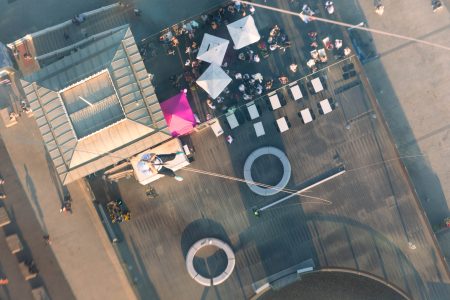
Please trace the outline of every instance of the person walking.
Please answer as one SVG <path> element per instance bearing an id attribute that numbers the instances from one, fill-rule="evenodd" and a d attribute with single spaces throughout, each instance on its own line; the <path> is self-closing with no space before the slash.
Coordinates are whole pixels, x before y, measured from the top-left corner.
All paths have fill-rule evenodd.
<path id="1" fill-rule="evenodd" d="M 48 245 L 51 245 L 52 241 L 50 240 L 50 236 L 47 234 L 43 236 L 43 238 L 44 242 Z"/>

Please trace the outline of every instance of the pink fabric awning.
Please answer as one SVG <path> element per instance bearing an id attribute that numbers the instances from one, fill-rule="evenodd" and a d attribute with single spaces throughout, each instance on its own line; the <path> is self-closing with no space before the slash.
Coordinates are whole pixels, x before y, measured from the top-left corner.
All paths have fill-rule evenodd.
<path id="1" fill-rule="evenodd" d="M 192 131 L 196 123 L 195 120 L 194 115 L 188 101 L 187 96 L 185 91 L 182 92 L 162 102 L 161 105 L 162 110 L 172 136 L 176 137 L 176 136 L 188 134 Z"/>

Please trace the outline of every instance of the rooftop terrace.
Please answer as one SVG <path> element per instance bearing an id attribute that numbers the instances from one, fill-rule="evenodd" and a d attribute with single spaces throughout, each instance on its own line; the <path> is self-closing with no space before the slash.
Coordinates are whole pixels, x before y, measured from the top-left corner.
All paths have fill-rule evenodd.
<path id="1" fill-rule="evenodd" d="M 139 279 L 137 286 L 144 295 L 163 298 L 194 299 L 230 299 L 249 298 L 254 294 L 252 283 L 309 259 L 313 259 L 317 267 L 342 267 L 372 273 L 399 287 L 415 299 L 444 299 L 449 291 L 450 278 L 426 219 L 419 207 L 404 168 L 397 158 L 397 154 L 364 77 L 360 72 L 359 63 L 353 56 L 297 82 L 304 87 L 305 98 L 295 102 L 285 86 L 277 91 L 286 104 L 275 111 L 270 110 L 266 97 L 257 102 L 261 115 L 259 119 L 250 122 L 245 116 L 245 106 L 235 111 L 243 123 L 231 131 L 224 117 L 219 119 L 223 128 L 235 138 L 230 145 L 222 137 L 218 138 L 208 129 L 190 135 L 196 152 L 191 168 L 242 178 L 244 162 L 250 153 L 263 146 L 272 146 L 282 150 L 287 156 L 292 167 L 292 175 L 286 189 L 297 190 L 310 180 L 340 165 L 345 164 L 346 173 L 312 189 L 300 197 L 296 196 L 280 205 L 265 210 L 259 219 L 254 216 L 252 210 L 286 196 L 284 192 L 268 197 L 257 196 L 243 183 L 181 170 L 179 174 L 186 178 L 182 183 L 174 183 L 173 179 L 163 178 L 154 184 L 159 194 L 157 199 L 145 200 L 145 188 L 132 179 L 120 181 L 116 191 L 113 186 L 108 186 L 110 197 L 121 196 L 132 212 L 132 221 L 117 227 L 134 259 L 127 258 L 127 263 L 138 269 L 130 271 Z M 229 243 L 236 254 L 236 269 L 228 280 L 213 289 L 206 289 L 190 278 L 185 268 L 185 253 L 196 240 L 208 236 L 217 237 Z M 269 169 L 279 168 L 276 160 L 259 161 L 254 171 L 260 175 L 261 180 L 274 180 L 265 176 Z M 326 98 L 331 99 L 339 104 L 331 113 L 324 115 L 319 113 L 318 102 Z M 319 76 L 326 87 L 325 91 L 311 94 L 307 87 L 309 80 Z M 312 122 L 304 125 L 297 113 L 303 108 L 311 108 L 317 118 Z M 282 133 L 277 132 L 275 119 L 286 116 L 292 128 Z M 342 68 L 352 62 L 358 72 L 355 78 L 343 79 Z M 105 199 L 102 180 L 91 179 L 98 199 Z M 261 120 L 267 134 L 257 138 L 253 124 Z"/>

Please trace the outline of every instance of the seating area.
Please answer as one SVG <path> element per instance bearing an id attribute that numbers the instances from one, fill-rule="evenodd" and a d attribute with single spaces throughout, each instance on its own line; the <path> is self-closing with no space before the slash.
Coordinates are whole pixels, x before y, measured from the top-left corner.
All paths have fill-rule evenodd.
<path id="1" fill-rule="evenodd" d="M 214 119 L 209 122 L 211 122 L 210 126 L 216 136 L 217 137 L 221 136 L 224 133 L 223 128 L 222 128 L 218 119 Z"/>
<path id="2" fill-rule="evenodd" d="M 234 112 L 228 114 L 227 113 L 226 118 L 231 129 L 233 129 L 239 126 L 239 123 Z"/>
<path id="3" fill-rule="evenodd" d="M 289 85 L 292 96 L 295 101 L 299 100 L 303 98 L 303 95 L 299 86 L 298 83 L 295 82 L 295 83 Z"/>
<path id="4" fill-rule="evenodd" d="M 274 128 L 279 133 L 285 133 L 293 126 L 286 113 L 293 106 L 299 118 L 302 125 L 311 124 L 318 118 L 322 118 L 331 113 L 338 107 L 338 103 L 334 99 L 334 90 L 328 88 L 327 76 L 320 73 L 313 74 L 292 82 L 281 87 L 264 96 L 263 96 L 239 106 L 233 106 L 223 115 L 208 122 L 217 137 L 221 136 L 225 131 L 232 130 L 226 136 L 229 143 L 233 142 L 235 134 L 238 134 L 249 127 L 244 126 L 246 122 L 251 121 L 254 133 L 252 137 L 262 138 L 267 136 L 268 128 Z M 354 63 L 346 63 L 341 67 L 343 71 L 350 71 L 354 70 Z M 267 121 L 267 115 L 272 115 L 272 123 Z"/>
<path id="5" fill-rule="evenodd" d="M 233 271 L 235 266 L 235 256 L 233 251 L 229 245 L 221 240 L 214 238 L 205 238 L 198 241 L 191 246 L 186 256 L 186 268 L 190 276 L 198 283 L 204 286 L 213 286 L 221 284 L 229 278 Z M 205 247 L 214 247 L 223 251 L 224 251 L 228 262 L 224 271 L 217 276 L 212 278 L 207 278 L 199 274 L 195 268 L 194 263 L 194 259 L 198 251 Z"/>
<path id="6" fill-rule="evenodd" d="M 299 113 L 299 117 L 300 117 L 303 123 L 303 124 L 307 124 L 311 122 L 315 119 L 315 115 L 314 114 L 310 108 L 305 108 L 307 109 L 302 109 Z"/>
<path id="7" fill-rule="evenodd" d="M 275 110 L 281 107 L 282 107 L 280 100 L 277 94 L 275 93 L 271 94 L 269 94 L 269 99 L 272 110 Z"/>

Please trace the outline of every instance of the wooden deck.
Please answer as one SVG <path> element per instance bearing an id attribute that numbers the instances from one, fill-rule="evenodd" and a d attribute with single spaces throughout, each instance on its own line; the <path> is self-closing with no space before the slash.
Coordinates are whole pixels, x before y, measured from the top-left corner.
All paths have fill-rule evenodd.
<path id="1" fill-rule="evenodd" d="M 295 197 L 279 206 L 267 209 L 259 219 L 252 215 L 252 208 L 265 205 L 286 195 L 282 193 L 269 197 L 262 197 L 252 193 L 246 184 L 182 170 L 178 173 L 186 179 L 180 183 L 168 178 L 163 178 L 154 184 L 159 194 L 158 198 L 146 201 L 144 195 L 145 188 L 132 179 L 119 182 L 120 195 L 132 212 L 132 221 L 120 225 L 125 241 L 146 281 L 137 283 L 141 288 L 148 284 L 154 288 L 154 296 L 163 299 L 246 299 L 253 295 L 251 283 L 310 258 L 320 267 L 332 266 L 350 268 L 375 274 L 398 286 L 415 299 L 444 299 L 448 296 L 450 279 L 428 225 L 417 204 L 401 163 L 397 159 L 395 149 L 383 124 L 383 119 L 366 92 L 364 78 L 342 79 L 341 63 L 320 73 L 328 88 L 317 95 L 308 95 L 307 99 L 295 103 L 285 89 L 278 92 L 285 95 L 287 104 L 273 113 L 264 100 L 257 103 L 263 112 L 259 119 L 245 122 L 232 131 L 227 128 L 225 117 L 220 120 L 226 133 L 217 139 L 210 129 L 193 134 L 192 139 L 196 152 L 192 168 L 243 178 L 243 166 L 248 154 L 262 146 L 274 146 L 285 152 L 292 166 L 292 176 L 287 188 L 296 189 L 309 179 L 319 175 L 341 164 L 345 165 L 347 173 L 310 190 L 305 194 L 332 201 L 331 206 L 311 197 Z M 204 288 L 190 278 L 185 268 L 184 256 L 191 245 L 199 239 L 207 236 L 218 237 L 229 243 L 236 253 L 236 267 L 232 276 L 223 284 L 214 288 Z M 339 103 L 338 108 L 326 116 L 318 113 L 317 103 L 324 98 L 332 98 Z M 307 125 L 302 124 L 296 113 L 304 107 L 312 108 L 317 118 Z M 286 115 L 293 127 L 281 134 L 276 131 L 275 119 Z M 265 136 L 257 138 L 252 124 L 257 121 L 262 121 L 266 132 Z M 271 165 L 278 162 L 269 159 L 265 168 L 259 167 L 259 172 L 270 172 Z M 231 132 L 235 141 L 229 145 L 223 137 Z M 415 250 L 410 249 L 408 241 L 416 246 Z M 353 60 L 359 74 L 358 62 Z"/>

